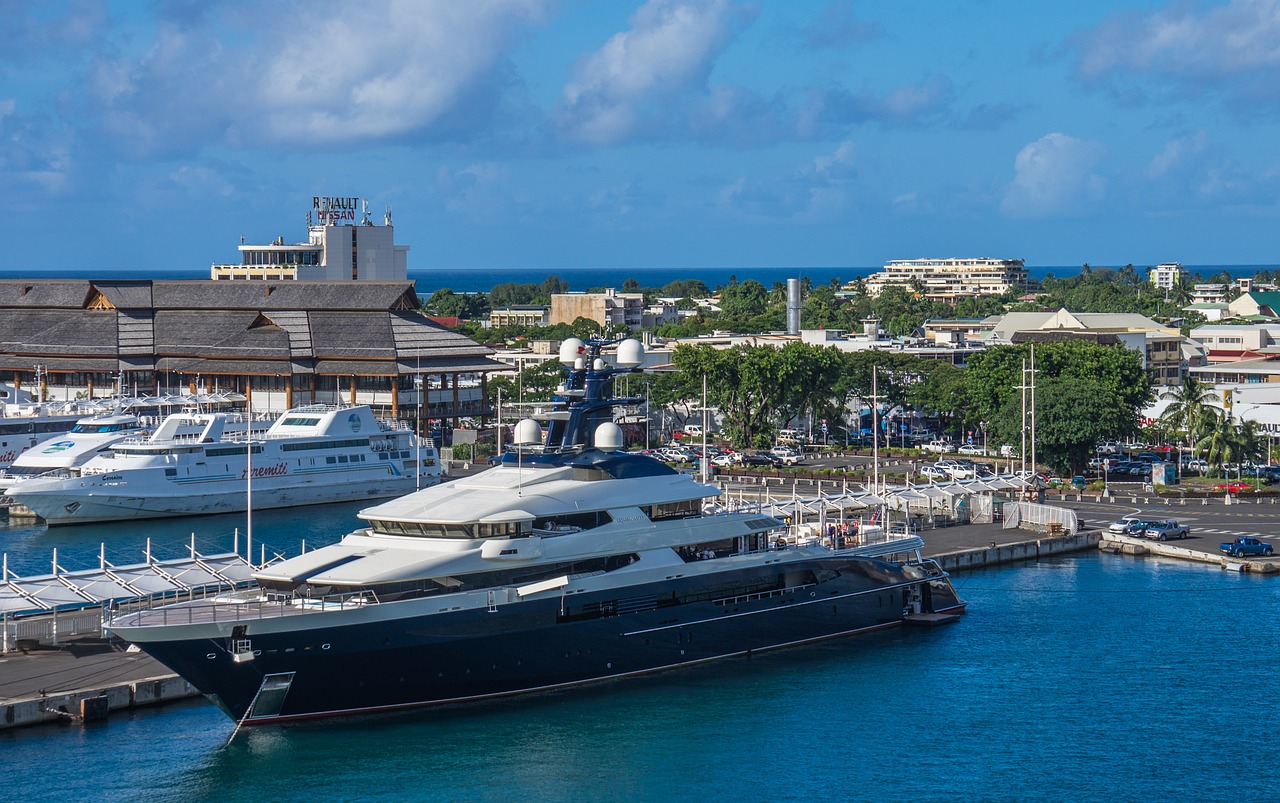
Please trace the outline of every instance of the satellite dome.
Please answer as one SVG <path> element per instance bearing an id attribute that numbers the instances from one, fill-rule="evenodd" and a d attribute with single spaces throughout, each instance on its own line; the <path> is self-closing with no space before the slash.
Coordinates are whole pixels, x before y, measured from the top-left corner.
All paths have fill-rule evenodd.
<path id="1" fill-rule="evenodd" d="M 559 351 L 559 361 L 566 366 L 573 366 L 575 361 L 585 348 L 585 344 L 581 339 L 575 338 L 568 338 L 561 343 Z"/>
<path id="2" fill-rule="evenodd" d="M 531 445 L 541 443 L 542 439 L 542 435 L 541 428 L 537 421 L 530 419 L 523 419 L 516 424 L 514 432 L 514 442 L 518 445 Z"/>
<path id="3" fill-rule="evenodd" d="M 623 434 L 620 426 L 612 422 L 604 422 L 597 427 L 594 434 L 594 444 L 597 449 L 608 452 L 620 450 L 623 444 Z"/>
<path id="4" fill-rule="evenodd" d="M 643 363 L 644 347 L 640 341 L 633 338 L 629 338 L 618 344 L 616 361 L 619 366 L 628 368 L 640 366 Z"/>

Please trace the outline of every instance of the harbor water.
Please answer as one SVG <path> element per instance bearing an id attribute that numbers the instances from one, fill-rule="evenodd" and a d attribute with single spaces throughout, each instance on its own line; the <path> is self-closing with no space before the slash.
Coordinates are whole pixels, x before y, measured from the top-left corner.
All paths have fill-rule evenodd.
<path id="1" fill-rule="evenodd" d="M 902 629 L 615 683 L 477 706 L 280 728 L 247 728 L 227 747 L 233 724 L 208 703 L 195 702 L 113 715 L 106 724 L 67 724 L 0 733 L 4 800 L 300 800 L 318 796 L 356 800 L 583 801 L 782 800 L 1270 800 L 1280 786 L 1273 725 L 1280 588 L 1276 580 L 1162 560 L 1086 553 L 958 575 L 955 580 L 970 611 L 955 625 L 929 629 Z M 52 546 L 96 560 L 100 535 L 137 548 L 148 532 L 166 548 L 181 549 L 192 531 L 202 540 L 235 526 L 236 516 L 96 528 L 0 528 L 13 563 L 38 565 Z M 255 515 L 255 534 L 273 547 L 329 542 L 354 525 L 355 505 Z"/>

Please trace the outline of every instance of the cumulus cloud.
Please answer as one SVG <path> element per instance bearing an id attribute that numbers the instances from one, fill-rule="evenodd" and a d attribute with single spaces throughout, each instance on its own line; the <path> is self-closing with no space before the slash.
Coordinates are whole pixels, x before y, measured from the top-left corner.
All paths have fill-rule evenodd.
<path id="1" fill-rule="evenodd" d="M 1104 155 L 1104 148 L 1099 144 L 1055 132 L 1046 135 L 1022 148 L 1014 159 L 1015 177 L 1005 193 L 1001 206 L 1003 212 L 1011 217 L 1030 218 L 1079 217 L 1091 213 L 1104 194 L 1106 181 L 1094 170 Z"/>
<path id="2" fill-rule="evenodd" d="M 524 27 L 541 21 L 550 0 L 492 0 L 458 3 L 447 0 L 379 0 L 353 13 L 348 4 L 334 0 L 311 0 L 277 5 L 228 4 L 205 13 L 165 18 L 145 55 L 98 58 L 89 81 L 89 105 L 101 116 L 105 130 L 143 155 L 180 151 L 212 141 L 251 146 L 327 147 L 421 137 L 443 138 L 478 128 L 500 103 L 511 78 L 503 53 Z"/>
<path id="3" fill-rule="evenodd" d="M 716 60 L 748 14 L 725 0 L 692 3 L 685 0 L 649 0 L 631 17 L 631 29 L 612 36 L 601 48 L 582 59 L 576 67 L 573 79 L 564 87 L 557 116 L 560 128 L 572 138 L 595 144 L 613 144 L 627 139 L 652 127 L 666 124 L 664 111 L 679 105 L 678 100 L 691 94 L 703 100 L 707 93 L 707 79 Z"/>
<path id="4" fill-rule="evenodd" d="M 1142 85 L 1152 83 L 1152 90 L 1166 89 L 1183 94 L 1213 93 L 1242 108 L 1258 101 L 1280 102 L 1280 3 L 1275 0 L 1234 0 L 1209 7 L 1198 3 L 1178 3 L 1151 13 L 1129 12 L 1114 15 L 1071 39 L 1078 77 L 1087 84 L 1106 86 L 1130 106 L 1147 96 Z"/>

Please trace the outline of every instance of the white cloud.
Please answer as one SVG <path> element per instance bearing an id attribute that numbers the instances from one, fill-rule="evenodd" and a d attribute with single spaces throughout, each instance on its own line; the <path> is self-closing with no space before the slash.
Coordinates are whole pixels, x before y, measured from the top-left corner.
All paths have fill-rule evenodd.
<path id="1" fill-rule="evenodd" d="M 581 60 L 574 71 L 574 77 L 563 89 L 558 116 L 561 128 L 572 138 L 595 144 L 612 144 L 628 139 L 647 126 L 662 125 L 660 110 L 685 94 L 706 95 L 707 79 L 715 61 L 730 40 L 741 13 L 726 0 L 688 2 L 681 0 L 650 0 L 632 15 L 630 30 L 616 34 L 599 49 Z"/>
<path id="2" fill-rule="evenodd" d="M 148 52 L 140 58 L 119 57 L 97 61 L 89 86 L 106 128 L 122 142 L 132 142 L 140 153 L 181 151 L 206 142 L 219 140 L 240 145 L 330 146 L 436 134 L 478 127 L 499 103 L 509 80 L 504 54 L 523 28 L 541 21 L 551 0 L 479 0 L 463 3 L 446 0 L 380 0 L 357 9 L 337 0 L 315 0 L 285 4 L 220 6 L 206 14 L 162 24 Z"/>
<path id="3" fill-rule="evenodd" d="M 1180 92 L 1198 95 L 1211 92 L 1238 106 L 1251 99 L 1280 100 L 1280 0 L 1234 0 L 1220 5 L 1181 2 L 1152 13 L 1127 12 L 1115 15 L 1072 38 L 1077 55 L 1077 75 L 1087 83 L 1111 84 L 1151 80 Z M 1118 98 L 1142 98 L 1145 92 L 1131 86 L 1119 86 Z"/>
<path id="4" fill-rule="evenodd" d="M 1102 145 L 1055 132 L 1046 135 L 1022 148 L 1014 159 L 1015 177 L 1005 194 L 1001 206 L 1003 212 L 1011 217 L 1028 218 L 1079 217 L 1089 214 L 1105 192 L 1105 180 L 1093 170 L 1105 153 Z"/>

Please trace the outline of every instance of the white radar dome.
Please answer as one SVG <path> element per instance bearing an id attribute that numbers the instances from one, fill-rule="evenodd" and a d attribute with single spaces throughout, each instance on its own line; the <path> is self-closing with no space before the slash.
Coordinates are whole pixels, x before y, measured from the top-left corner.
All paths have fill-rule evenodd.
<path id="1" fill-rule="evenodd" d="M 514 431 L 514 442 L 518 445 L 531 445 L 540 443 L 542 440 L 542 435 L 541 428 L 537 421 L 530 419 L 523 419 L 516 424 Z"/>
<path id="2" fill-rule="evenodd" d="M 573 366 L 576 360 L 585 348 L 585 344 L 581 339 L 575 338 L 568 338 L 561 343 L 559 353 L 559 361 L 566 366 Z"/>
<path id="3" fill-rule="evenodd" d="M 581 370 L 585 368 L 585 360 L 581 357 L 577 357 L 573 362 L 573 368 L 576 370 Z"/>
<path id="4" fill-rule="evenodd" d="M 596 358 L 593 363 L 593 370 L 599 371 L 605 369 L 606 365 L 605 361 L 601 358 Z"/>
<path id="5" fill-rule="evenodd" d="M 617 350 L 616 362 L 621 367 L 638 367 L 643 363 L 644 347 L 640 341 L 633 338 L 629 338 L 619 343 Z"/>
<path id="6" fill-rule="evenodd" d="M 607 422 L 599 425 L 596 429 L 594 435 L 594 444 L 597 449 L 608 452 L 620 450 L 623 444 L 623 433 L 621 427 L 615 423 Z"/>

